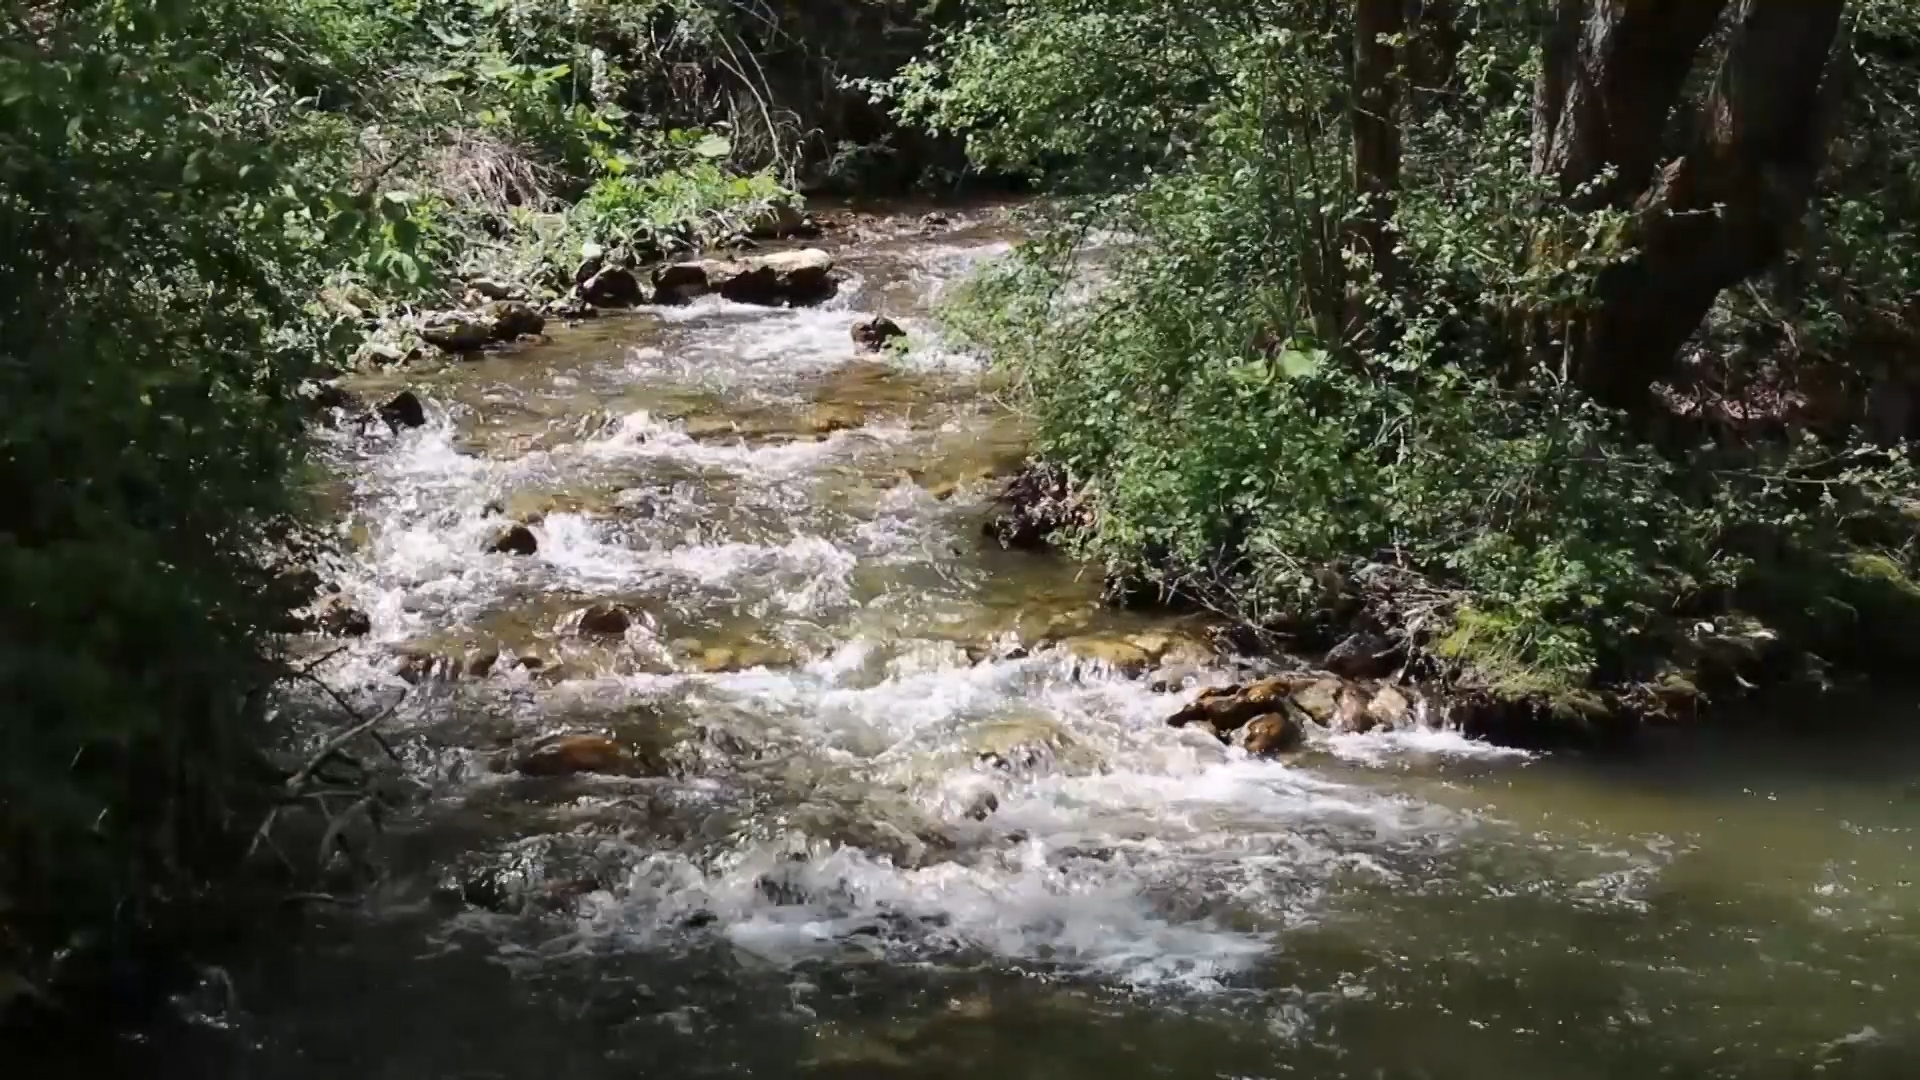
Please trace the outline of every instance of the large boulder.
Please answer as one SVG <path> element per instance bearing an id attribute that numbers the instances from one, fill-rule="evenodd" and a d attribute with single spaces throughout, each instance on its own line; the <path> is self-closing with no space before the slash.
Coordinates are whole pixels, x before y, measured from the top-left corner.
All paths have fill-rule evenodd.
<path id="1" fill-rule="evenodd" d="M 1368 695 L 1356 685 L 1350 683 L 1343 686 L 1339 696 L 1335 713 L 1329 726 L 1335 733 L 1364 734 L 1374 729 L 1379 722 L 1369 710 L 1370 701 Z"/>
<path id="2" fill-rule="evenodd" d="M 1403 730 L 1412 726 L 1412 704 L 1404 693 L 1392 686 L 1383 686 L 1374 693 L 1367 707 L 1367 713 L 1377 727 L 1389 730 Z"/>
<path id="3" fill-rule="evenodd" d="M 720 295 L 733 302 L 774 306 L 784 305 L 801 306 L 816 304 L 830 298 L 837 288 L 832 257 L 823 250 L 810 248 L 755 257 L 742 262 L 743 269 L 718 286 Z"/>

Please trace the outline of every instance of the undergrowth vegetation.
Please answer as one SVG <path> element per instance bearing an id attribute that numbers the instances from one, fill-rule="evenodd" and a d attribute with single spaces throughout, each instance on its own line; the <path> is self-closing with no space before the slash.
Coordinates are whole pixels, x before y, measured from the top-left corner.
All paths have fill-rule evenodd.
<path id="1" fill-rule="evenodd" d="M 276 683 L 298 674 L 281 653 L 296 610 L 313 600 L 312 472 L 305 435 L 313 381 L 340 373 L 375 315 L 456 302 L 467 280 L 502 277 L 532 295 L 565 293 L 584 252 L 617 245 L 658 256 L 721 242 L 792 215 L 798 186 L 851 180 L 894 151 L 885 112 L 846 80 L 888 74 L 923 39 L 920 4 L 891 0 L 772 6 L 747 0 L 21 0 L 0 14 L 0 229 L 10 254 L 0 272 L 0 487 L 0 849 L 0 1006 L 62 984 L 95 959 L 126 955 L 166 912 L 189 908 L 229 878 L 299 774 L 269 764 L 266 706 Z"/>
<path id="2" fill-rule="evenodd" d="M 1041 0 L 973 5 L 972 18 L 893 85 L 905 114 L 966 139 L 977 162 L 1043 177 L 1062 197 L 1037 216 L 1039 238 L 959 291 L 946 318 L 1010 369 L 1048 461 L 1066 468 L 1094 524 L 1065 540 L 1122 575 L 1219 608 L 1298 645 L 1322 647 L 1357 629 L 1395 637 L 1417 664 L 1471 688 L 1573 714 L 1675 712 L 1770 679 L 1826 679 L 1913 652 L 1916 482 L 1907 446 L 1920 315 L 1913 139 L 1920 135 L 1920 15 L 1892 0 L 1848 4 L 1831 44 L 1799 34 L 1824 128 L 1785 164 L 1822 161 L 1803 204 L 1734 186 L 1688 211 L 1678 177 L 1695 161 L 1759 158 L 1709 122 L 1724 100 L 1754 112 L 1741 131 L 1788 124 L 1742 74 L 1749 55 L 1795 41 L 1769 22 L 1785 10 L 1764 0 L 1730 3 L 1674 78 L 1672 114 L 1654 117 L 1647 160 L 1559 161 L 1552 97 L 1581 52 L 1555 53 L 1556 16 L 1545 5 Z M 1688 319 L 1687 293 L 1721 274 L 1670 352 L 1622 330 Z M 1694 250 L 1738 251 L 1735 259 L 1647 288 Z M 1596 36 L 1635 16 L 1563 3 Z M 1757 77 L 1784 86 L 1796 77 L 1776 53 Z M 1724 235 L 1668 239 L 1698 221 L 1731 225 Z M 1750 238 L 1778 235 L 1777 247 L 1747 252 Z M 1593 69 L 1589 86 L 1634 75 Z"/>

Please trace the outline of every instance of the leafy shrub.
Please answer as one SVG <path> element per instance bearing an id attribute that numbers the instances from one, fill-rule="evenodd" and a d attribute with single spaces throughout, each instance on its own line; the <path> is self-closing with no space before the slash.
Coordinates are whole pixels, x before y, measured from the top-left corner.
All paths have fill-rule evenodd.
<path id="1" fill-rule="evenodd" d="M 251 75 L 263 12 L 245 0 L 205 3 L 74 3 L 42 8 L 33 34 L 0 44 L 0 232 L 11 254 L 0 274 L 0 489 L 0 694 L 8 703 L 0 732 L 0 959 L 29 973 L 77 934 L 139 927 L 159 904 L 190 898 L 232 861 L 235 832 L 251 827 L 262 786 L 260 692 L 274 679 L 274 640 L 300 596 L 280 583 L 276 555 L 303 535 L 304 406 L 295 388 L 347 342 L 304 310 L 324 266 L 364 234 L 365 203 L 342 202 L 330 246 L 323 200 L 301 167 L 266 136 L 273 112 Z"/>
<path id="2" fill-rule="evenodd" d="M 1574 381 L 1549 333 L 1591 304 L 1599 281 L 1629 256 L 1622 213 L 1569 208 L 1529 167 L 1535 28 L 1526 17 L 1495 5 L 1463 4 L 1445 79 L 1402 127 L 1401 173 L 1388 229 L 1398 265 L 1389 283 L 1357 242 L 1375 212 L 1352 172 L 1351 25 L 1319 5 L 1044 1 L 983 12 L 893 87 L 908 116 L 967 137 L 977 160 L 1034 171 L 1077 197 L 1053 205 L 1046 236 L 964 288 L 944 312 L 950 325 L 1008 366 L 1037 425 L 1042 457 L 1067 469 L 1096 507 L 1095 528 L 1071 542 L 1125 575 L 1144 577 L 1310 643 L 1365 621 L 1384 625 L 1494 691 L 1579 706 L 1598 687 L 1652 708 L 1648 691 L 1673 667 L 1727 684 L 1770 659 L 1781 672 L 1860 652 L 1866 610 L 1915 627 L 1909 509 L 1919 491 L 1906 453 L 1827 428 L 1705 430 L 1696 422 L 1656 424 L 1599 407 Z M 1833 178 L 1821 205 L 1834 237 L 1809 253 L 1825 283 L 1800 293 L 1811 310 L 1843 298 L 1857 312 L 1908 294 L 1903 270 L 1864 262 L 1867 190 Z M 1881 253 L 1906 267 L 1920 255 L 1903 244 Z"/>

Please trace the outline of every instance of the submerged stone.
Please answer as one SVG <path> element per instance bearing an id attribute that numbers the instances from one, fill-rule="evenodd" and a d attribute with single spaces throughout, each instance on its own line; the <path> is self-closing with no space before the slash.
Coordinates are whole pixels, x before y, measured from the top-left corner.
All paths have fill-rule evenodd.
<path id="1" fill-rule="evenodd" d="M 515 524 L 504 529 L 495 535 L 489 546 L 489 550 L 494 553 L 521 556 L 530 556 L 536 554 L 539 548 L 537 537 L 525 524 Z"/>
<path id="2" fill-rule="evenodd" d="M 553 777 L 583 774 L 638 775 L 645 773 L 641 760 L 616 741 L 603 735 L 578 734 L 554 737 L 519 755 L 514 768 L 523 775 L 535 777 Z"/>
<path id="3" fill-rule="evenodd" d="M 614 637 L 624 635 L 636 620 L 632 610 L 623 605 L 611 603 L 599 603 L 582 610 L 579 614 L 577 624 L 579 632 L 584 635 Z"/>

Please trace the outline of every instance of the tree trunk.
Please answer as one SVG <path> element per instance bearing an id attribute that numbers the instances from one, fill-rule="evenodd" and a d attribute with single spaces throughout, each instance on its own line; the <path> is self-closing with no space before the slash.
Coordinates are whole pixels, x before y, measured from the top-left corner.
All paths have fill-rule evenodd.
<path id="1" fill-rule="evenodd" d="M 1400 179 L 1402 149 L 1398 115 L 1401 92 L 1397 39 L 1406 29 L 1406 0 L 1358 0 L 1354 60 L 1354 101 L 1352 125 L 1356 184 L 1363 203 L 1357 234 L 1381 285 L 1391 289 L 1396 277 L 1390 224 Z"/>
<path id="2" fill-rule="evenodd" d="M 1627 207 L 1651 182 L 1671 114 L 1694 67 L 1697 54 L 1713 30 L 1729 0 L 1561 0 L 1548 32 L 1535 105 L 1535 170 L 1557 179 L 1562 196 L 1581 208 Z M 1610 166 L 1614 171 L 1611 179 L 1601 179 Z"/>
<path id="3" fill-rule="evenodd" d="M 1633 260 L 1608 272 L 1600 283 L 1601 307 L 1590 324 L 1582 356 L 1582 379 L 1591 393 L 1606 404 L 1629 409 L 1645 407 L 1652 384 L 1672 377 L 1678 353 L 1723 290 L 1759 272 L 1780 257 L 1806 209 L 1826 143 L 1822 88 L 1845 0 L 1742 0 L 1724 64 L 1695 118 L 1696 128 L 1685 154 L 1665 165 L 1634 207 Z"/>

